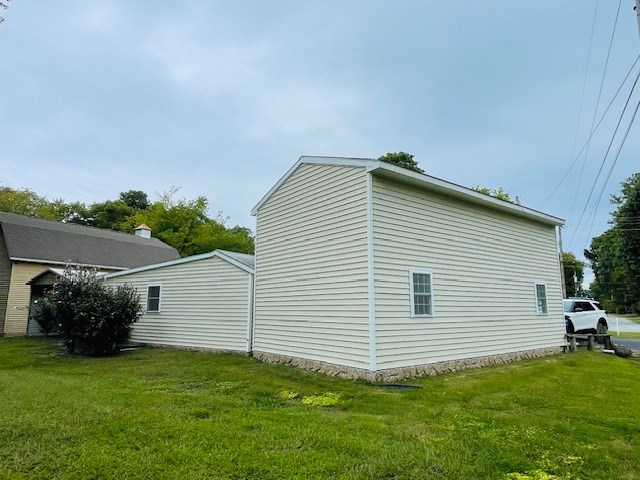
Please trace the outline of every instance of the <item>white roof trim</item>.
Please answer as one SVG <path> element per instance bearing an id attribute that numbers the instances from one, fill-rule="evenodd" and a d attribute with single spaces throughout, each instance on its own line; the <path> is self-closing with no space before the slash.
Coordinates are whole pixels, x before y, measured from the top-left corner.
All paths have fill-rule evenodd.
<path id="1" fill-rule="evenodd" d="M 65 266 L 70 263 L 71 265 L 76 266 L 91 268 L 113 270 L 127 270 L 126 267 L 107 266 L 103 265 L 87 264 L 72 262 L 64 262 L 48 260 L 38 259 L 34 259 L 15 257 L 10 257 L 11 262 L 12 261 L 30 263 L 34 263 L 56 265 L 61 265 Z"/>
<path id="2" fill-rule="evenodd" d="M 104 276 L 105 279 L 107 279 L 136 273 L 181 264 L 217 257 L 253 275 L 254 270 L 248 266 L 234 259 L 218 250 L 214 250 L 214 251 L 206 253 L 154 264 L 138 267 L 123 271 L 111 273 Z"/>
<path id="3" fill-rule="evenodd" d="M 353 167 L 367 167 L 367 162 L 372 161 L 368 159 L 333 157 L 325 157 L 301 156 L 299 159 L 285 174 L 264 196 L 256 206 L 251 211 L 251 215 L 256 216 L 259 208 L 270 199 L 270 198 L 280 187 L 297 169 L 302 164 L 308 164 L 327 165 Z"/>
<path id="4" fill-rule="evenodd" d="M 33 277 L 24 284 L 31 285 L 35 280 L 48 273 L 52 273 L 57 276 L 63 276 L 65 269 L 53 268 L 47 268 Z M 102 277 L 108 274 L 108 272 L 100 271 L 96 271 L 96 277 Z"/>
<path id="5" fill-rule="evenodd" d="M 368 172 L 442 194 L 487 207 L 491 209 L 498 210 L 550 225 L 564 225 L 564 220 L 520 205 L 509 203 L 456 184 L 428 175 L 415 172 L 375 159 L 302 156 L 289 170 L 267 193 L 251 211 L 251 215 L 257 215 L 258 211 L 293 173 L 302 164 L 329 165 L 366 168 Z"/>

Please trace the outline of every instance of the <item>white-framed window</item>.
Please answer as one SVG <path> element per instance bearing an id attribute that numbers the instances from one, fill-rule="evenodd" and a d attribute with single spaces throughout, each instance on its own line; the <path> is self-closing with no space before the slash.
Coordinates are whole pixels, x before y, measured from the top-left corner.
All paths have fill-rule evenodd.
<path id="1" fill-rule="evenodd" d="M 147 305 L 146 312 L 160 312 L 161 296 L 161 292 L 162 288 L 161 284 L 154 284 L 148 285 L 147 292 Z"/>
<path id="2" fill-rule="evenodd" d="M 547 297 L 546 288 L 546 284 L 542 282 L 535 282 L 534 284 L 536 305 L 536 309 L 537 315 L 547 315 L 548 313 Z"/>
<path id="3" fill-rule="evenodd" d="M 432 271 L 423 269 L 413 268 L 409 270 L 410 295 L 411 309 L 411 317 L 432 317 L 434 314 L 433 289 L 433 275 Z"/>

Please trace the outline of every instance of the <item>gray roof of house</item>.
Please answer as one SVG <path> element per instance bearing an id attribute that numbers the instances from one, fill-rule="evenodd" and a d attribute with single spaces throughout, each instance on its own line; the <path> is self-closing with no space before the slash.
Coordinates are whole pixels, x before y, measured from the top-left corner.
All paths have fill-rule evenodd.
<path id="1" fill-rule="evenodd" d="M 177 250 L 156 238 L 144 238 L 125 233 L 68 223 L 57 222 L 0 212 L 0 225 L 9 257 L 14 260 L 37 261 L 58 264 L 65 264 L 69 262 L 77 264 L 120 269 L 138 267 L 144 265 L 180 258 Z"/>
<path id="2" fill-rule="evenodd" d="M 106 279 L 130 275 L 141 272 L 175 266 L 204 260 L 216 257 L 221 259 L 251 274 L 254 274 L 255 261 L 253 255 L 240 253 L 217 249 L 213 251 L 205 253 L 159 263 L 147 265 L 122 271 L 108 273 L 103 277 Z"/>
<path id="3" fill-rule="evenodd" d="M 248 254 L 239 253 L 230 251 L 222 250 L 217 250 L 218 252 L 228 256 L 240 263 L 241 263 L 252 269 L 256 268 L 255 267 L 255 259 L 254 255 Z"/>

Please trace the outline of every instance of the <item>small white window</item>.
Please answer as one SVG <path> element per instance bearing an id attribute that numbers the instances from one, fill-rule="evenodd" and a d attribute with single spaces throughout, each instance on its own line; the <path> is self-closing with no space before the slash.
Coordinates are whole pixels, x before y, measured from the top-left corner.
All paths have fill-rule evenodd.
<path id="1" fill-rule="evenodd" d="M 149 285 L 147 292 L 147 307 L 146 312 L 159 312 L 160 310 L 161 289 L 161 285 Z"/>
<path id="2" fill-rule="evenodd" d="M 538 315 L 544 315 L 548 314 L 547 299 L 546 288 L 546 284 L 535 282 L 535 287 L 536 307 Z"/>
<path id="3" fill-rule="evenodd" d="M 431 271 L 420 269 L 410 269 L 409 274 L 411 305 L 411 317 L 429 317 L 433 316 L 433 275 Z"/>

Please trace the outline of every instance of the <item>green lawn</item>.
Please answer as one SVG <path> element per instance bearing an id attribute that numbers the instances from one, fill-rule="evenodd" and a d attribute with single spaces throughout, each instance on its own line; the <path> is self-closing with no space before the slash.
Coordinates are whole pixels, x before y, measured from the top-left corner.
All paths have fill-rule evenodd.
<path id="1" fill-rule="evenodd" d="M 609 332 L 607 332 L 613 336 L 611 337 L 628 338 L 640 338 L 640 332 L 622 332 L 618 335 L 615 330 L 609 330 Z"/>
<path id="2" fill-rule="evenodd" d="M 581 352 L 416 380 L 421 389 L 398 392 L 363 383 L 330 378 L 284 366 L 267 365 L 239 355 L 221 355 L 145 348 L 119 357 L 98 359 L 65 356 L 51 341 L 0 338 L 0 479 L 188 479 L 201 478 L 258 479 L 640 479 L 640 363 L 599 353 Z M 334 406 L 316 406 L 324 400 Z"/>

